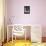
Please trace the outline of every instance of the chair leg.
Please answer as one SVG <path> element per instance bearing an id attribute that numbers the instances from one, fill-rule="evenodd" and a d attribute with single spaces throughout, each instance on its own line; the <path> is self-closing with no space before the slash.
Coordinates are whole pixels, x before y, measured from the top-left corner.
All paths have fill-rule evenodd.
<path id="1" fill-rule="evenodd" d="M 26 41 L 26 30 L 25 32 L 25 43 Z"/>
<path id="2" fill-rule="evenodd" d="M 15 37 L 15 43 L 16 41 L 16 35 Z"/>

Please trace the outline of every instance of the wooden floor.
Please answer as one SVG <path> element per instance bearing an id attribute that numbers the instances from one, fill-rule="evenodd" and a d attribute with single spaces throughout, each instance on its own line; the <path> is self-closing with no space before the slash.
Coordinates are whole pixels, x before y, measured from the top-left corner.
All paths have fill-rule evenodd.
<path id="1" fill-rule="evenodd" d="M 11 41 L 7 43 L 6 43 L 2 46 L 46 46 L 46 43 L 31 43 L 30 41 L 18 40 L 14 41 L 16 40 L 12 41 L 14 42 Z"/>
<path id="2" fill-rule="evenodd" d="M 42 37 L 42 41 L 43 43 L 38 44 L 40 43 L 31 43 L 31 41 L 26 40 L 28 41 L 20 40 L 18 40 L 14 41 L 16 40 L 12 41 L 14 42 L 10 41 L 9 42 L 4 44 L 3 46 L 46 46 L 46 37 Z"/>
<path id="3" fill-rule="evenodd" d="M 16 41 L 11 42 L 13 41 L 11 41 L 7 43 L 6 43 L 2 46 L 31 46 L 31 42 L 29 41 L 20 40 L 16 40 Z"/>

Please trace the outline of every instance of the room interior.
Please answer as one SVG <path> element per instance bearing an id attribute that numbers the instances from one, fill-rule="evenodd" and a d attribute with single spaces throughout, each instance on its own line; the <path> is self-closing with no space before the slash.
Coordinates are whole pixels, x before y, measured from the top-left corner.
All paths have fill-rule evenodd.
<path id="1" fill-rule="evenodd" d="M 46 20 L 46 0 L 0 0 L 0 46 L 19 46 L 20 43 L 20 46 L 23 46 L 24 45 L 24 46 L 35 46 L 35 45 L 40 45 L 40 46 L 43 46 L 46 45 L 46 21 L 45 20 Z M 25 10 L 27 6 L 27 11 Z M 21 31 L 18 30 L 20 29 Z M 23 36 L 21 36 L 22 34 Z M 29 9 L 29 12 L 28 9 Z M 20 32 L 18 33 L 18 32 Z M 15 28 L 15 29 L 14 28 Z M 13 29 L 14 29 L 14 30 Z M 24 29 L 24 30 L 23 30 Z M 17 32 L 17 33 L 16 32 Z M 20 34 L 19 34 L 20 33 Z M 24 35 L 23 35 L 24 34 Z"/>

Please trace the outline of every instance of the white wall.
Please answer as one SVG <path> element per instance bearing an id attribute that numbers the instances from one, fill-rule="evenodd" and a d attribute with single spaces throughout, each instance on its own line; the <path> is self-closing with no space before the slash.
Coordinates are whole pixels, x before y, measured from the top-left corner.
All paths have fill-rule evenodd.
<path id="1" fill-rule="evenodd" d="M 46 0 L 26 0 L 26 1 L 25 0 L 9 0 L 7 1 L 7 7 L 8 9 L 7 10 L 8 10 L 8 13 L 7 13 L 8 17 L 7 18 L 8 18 L 8 24 L 11 24 L 11 22 L 15 24 L 39 24 L 42 25 L 42 30 L 43 30 L 43 37 L 46 36 L 46 33 L 45 32 L 46 32 Z M 30 15 L 26 15 L 24 14 L 24 6 L 27 4 L 27 5 L 30 5 L 30 9 L 32 9 L 30 10 Z M 8 17 L 10 17 L 10 20 L 9 19 Z M 10 21 L 12 21 L 10 22 Z M 27 3 L 26 3 L 27 2 Z M 29 4 L 28 3 L 29 3 Z"/>

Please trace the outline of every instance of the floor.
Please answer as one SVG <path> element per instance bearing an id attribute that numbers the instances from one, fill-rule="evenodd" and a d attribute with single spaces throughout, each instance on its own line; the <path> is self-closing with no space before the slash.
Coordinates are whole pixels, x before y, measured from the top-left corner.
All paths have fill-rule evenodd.
<path id="1" fill-rule="evenodd" d="M 6 43 L 2 46 L 46 46 L 46 43 L 32 43 L 29 41 L 20 40 L 16 40 L 16 41 L 11 42 L 13 41 L 11 41 L 7 43 Z"/>
<path id="2" fill-rule="evenodd" d="M 29 41 L 20 40 L 16 40 L 16 41 L 11 42 L 13 41 L 11 41 L 3 45 L 6 46 L 29 46 L 27 45 L 31 46 L 31 42 Z"/>

